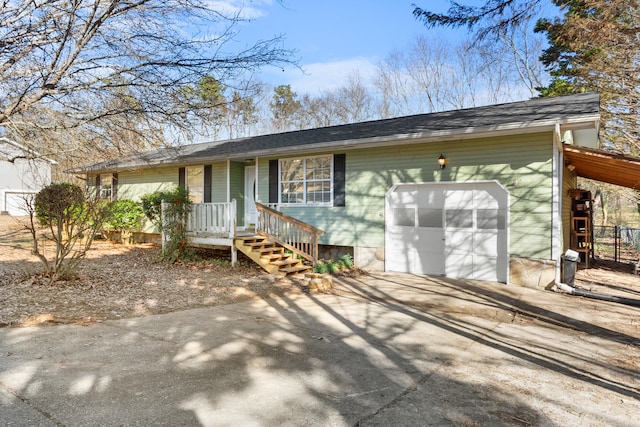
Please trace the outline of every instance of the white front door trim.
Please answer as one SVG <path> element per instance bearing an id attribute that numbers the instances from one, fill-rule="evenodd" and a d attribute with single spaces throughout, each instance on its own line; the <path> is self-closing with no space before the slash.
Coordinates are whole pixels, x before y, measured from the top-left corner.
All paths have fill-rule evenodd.
<path id="1" fill-rule="evenodd" d="M 245 166 L 244 177 L 245 196 L 244 199 L 244 223 L 245 227 L 249 227 L 251 224 L 255 225 L 257 221 L 256 196 L 257 176 L 255 164 L 250 166 Z"/>

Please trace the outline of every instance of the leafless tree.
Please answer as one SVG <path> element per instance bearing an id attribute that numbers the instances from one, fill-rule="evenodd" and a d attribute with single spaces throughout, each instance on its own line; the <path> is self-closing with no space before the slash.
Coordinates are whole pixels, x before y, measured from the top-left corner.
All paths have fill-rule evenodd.
<path id="1" fill-rule="evenodd" d="M 71 128 L 79 138 L 78 145 L 93 144 L 121 152 L 131 149 L 125 145 L 155 144 L 163 140 L 163 134 L 169 127 L 174 133 L 191 131 L 203 105 L 175 95 L 208 75 L 226 83 L 240 78 L 242 73 L 269 64 L 291 63 L 291 53 L 283 48 L 281 38 L 260 41 L 236 50 L 229 43 L 238 33 L 238 24 L 245 20 L 242 10 L 226 10 L 219 3 L 202 0 L 74 0 L 28 1 L 4 0 L 0 12 L 0 128 L 48 156 L 67 155 L 79 148 L 68 146 L 69 137 L 61 137 L 57 146 L 52 135 L 65 134 Z"/>
<path id="2" fill-rule="evenodd" d="M 536 86 L 544 79 L 544 70 L 533 59 L 542 37 L 527 36 L 525 32 L 516 32 L 511 35 L 504 35 L 500 41 L 453 44 L 449 41 L 418 36 L 408 49 L 394 52 L 380 63 L 374 84 L 378 91 L 380 101 L 379 110 L 382 117 L 404 114 L 420 113 L 463 108 L 508 101 L 534 95 Z"/>
<path id="3" fill-rule="evenodd" d="M 362 79 L 360 74 L 357 70 L 353 70 L 347 77 L 346 83 L 335 91 L 336 97 L 336 107 L 339 119 L 341 123 L 346 123 L 359 122 L 371 119 L 373 116 L 373 99 L 372 95 Z"/>

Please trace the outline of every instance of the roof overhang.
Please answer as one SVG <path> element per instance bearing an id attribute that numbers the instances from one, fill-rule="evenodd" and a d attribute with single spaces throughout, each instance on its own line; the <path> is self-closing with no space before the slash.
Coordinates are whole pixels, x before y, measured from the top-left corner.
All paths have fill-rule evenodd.
<path id="1" fill-rule="evenodd" d="M 598 149 L 597 135 L 599 116 L 599 98 L 597 94 L 588 93 L 552 98 L 537 98 L 532 100 L 465 109 L 415 115 L 341 125 L 255 136 L 233 140 L 216 141 L 173 147 L 168 147 L 128 157 L 98 163 L 70 170 L 74 173 L 94 173 L 111 172 L 168 166 L 180 167 L 190 165 L 205 164 L 216 161 L 243 161 L 268 157 L 294 156 L 305 154 L 394 146 L 443 142 L 455 143 L 464 140 L 536 133 L 552 132 L 554 140 Z"/>
<path id="2" fill-rule="evenodd" d="M 383 137 L 376 137 L 323 142 L 312 144 L 305 144 L 259 150 L 251 150 L 228 154 L 203 156 L 191 154 L 183 157 L 181 151 L 189 146 L 171 148 L 173 155 L 162 158 L 146 160 L 140 159 L 131 163 L 125 162 L 117 162 L 113 164 L 98 164 L 99 167 L 82 167 L 68 170 L 69 173 L 91 173 L 127 171 L 150 167 L 199 165 L 208 162 L 232 160 L 239 161 L 264 157 L 290 156 L 306 154 L 324 153 L 330 151 L 375 148 L 393 145 L 406 145 L 465 140 L 537 133 L 552 132 L 558 124 L 563 131 L 588 130 L 598 129 L 598 115 L 591 114 L 578 116 L 565 120 L 542 120 L 531 122 L 510 123 L 497 126 L 469 127 L 445 131 L 407 134 L 399 134 Z"/>
<path id="3" fill-rule="evenodd" d="M 565 163 L 570 170 L 572 170 L 580 177 L 630 188 L 640 191 L 640 158 L 630 157 L 611 153 L 600 150 L 591 149 L 565 144 L 563 148 Z"/>

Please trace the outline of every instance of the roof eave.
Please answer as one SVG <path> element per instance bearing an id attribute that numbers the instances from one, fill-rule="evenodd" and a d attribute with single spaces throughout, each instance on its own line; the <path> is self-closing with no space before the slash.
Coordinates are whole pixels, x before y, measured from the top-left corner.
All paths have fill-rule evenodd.
<path id="1" fill-rule="evenodd" d="M 136 170 L 142 167 L 159 167 L 171 165 L 182 166 L 201 164 L 214 161 L 223 161 L 241 158 L 273 157 L 285 154 L 290 155 L 324 152 L 328 151 L 373 148 L 393 144 L 407 145 L 455 140 L 463 140 L 543 132 L 553 132 L 557 124 L 568 130 L 572 129 L 597 128 L 599 120 L 599 113 L 527 122 L 517 122 L 493 126 L 459 128 L 453 130 L 392 135 L 384 137 L 377 137 L 362 139 L 352 139 L 313 144 L 295 145 L 279 148 L 248 151 L 240 153 L 199 157 L 195 153 L 193 158 L 168 158 L 146 162 L 142 162 L 125 165 L 117 165 L 94 168 L 79 168 L 68 170 L 69 173 L 87 174 L 109 172 L 129 171 Z"/>
<path id="2" fill-rule="evenodd" d="M 282 154 L 293 154 L 319 152 L 334 149 L 350 149 L 373 148 L 392 144 L 401 144 L 406 145 L 439 142 L 454 140 L 464 140 L 533 133 L 554 131 L 556 124 L 560 124 L 565 129 L 581 129 L 597 126 L 599 114 L 586 116 L 530 122 L 526 123 L 514 123 L 496 126 L 476 127 L 471 127 L 447 131 L 402 134 L 385 137 L 379 137 L 364 139 L 355 139 L 309 145 L 300 145 L 268 150 L 259 150 L 243 153 L 243 157 L 271 157 Z M 203 160 L 226 160 L 230 157 L 209 157 Z M 197 161 L 201 163 L 202 158 Z"/>

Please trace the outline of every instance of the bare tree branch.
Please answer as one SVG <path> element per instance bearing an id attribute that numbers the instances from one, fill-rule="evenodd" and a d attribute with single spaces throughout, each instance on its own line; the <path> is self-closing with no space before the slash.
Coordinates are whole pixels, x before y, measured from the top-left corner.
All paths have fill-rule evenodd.
<path id="1" fill-rule="evenodd" d="M 0 128 L 23 143 L 48 154 L 67 152 L 68 147 L 44 147 L 28 139 L 34 138 L 42 141 L 59 132 L 78 128 L 77 135 L 98 134 L 97 128 L 108 129 L 115 120 L 123 130 L 128 122 L 134 134 L 171 128 L 188 131 L 194 127 L 192 111 L 203 108 L 202 104 L 174 95 L 185 88 L 196 84 L 206 75 L 229 84 L 241 80 L 243 74 L 267 65 L 280 65 L 294 62 L 291 51 L 283 49 L 281 37 L 258 41 L 238 49 L 231 45 L 239 30 L 239 24 L 246 21 L 241 10 L 225 11 L 216 3 L 203 0 L 56 0 L 43 2 L 6 0 L 0 10 L 0 71 L 3 77 L 0 81 Z M 116 140 L 104 139 L 118 145 Z"/>

